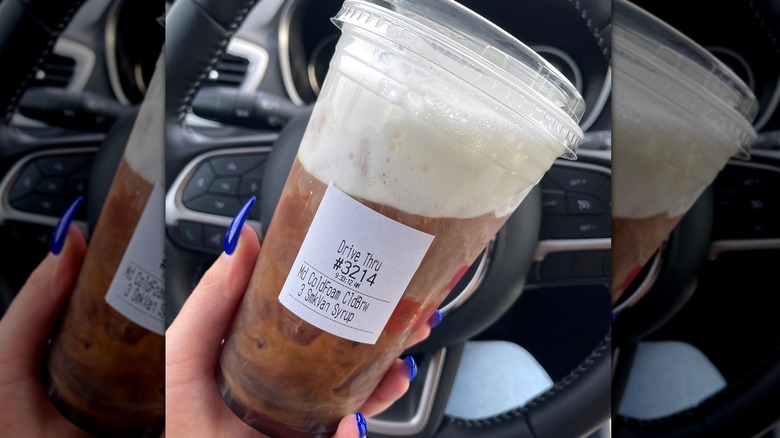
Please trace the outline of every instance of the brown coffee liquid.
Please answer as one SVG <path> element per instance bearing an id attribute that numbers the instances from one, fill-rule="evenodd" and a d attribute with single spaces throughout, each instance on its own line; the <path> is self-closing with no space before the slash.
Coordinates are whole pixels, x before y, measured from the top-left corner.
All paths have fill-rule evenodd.
<path id="1" fill-rule="evenodd" d="M 474 261 L 509 216 L 497 218 L 492 213 L 476 218 L 432 218 L 408 214 L 397 209 L 358 199 L 362 203 L 387 217 L 434 236 L 434 240 L 375 345 L 364 344 L 344 339 L 323 331 L 299 318 L 279 303 L 278 297 L 324 194 L 327 186 L 314 177 L 296 160 L 290 174 L 253 273 L 248 290 L 225 341 L 218 378 L 221 392 L 232 409 L 248 424 L 272 436 L 295 437 L 330 436 L 343 416 L 358 411 L 393 362 L 402 353 L 415 329 L 424 325 L 450 291 L 452 278 Z"/>
<path id="2" fill-rule="evenodd" d="M 651 258 L 679 222 L 683 216 L 669 217 L 665 212 L 650 217 L 637 219 L 631 218 L 612 218 L 612 305 L 617 302 L 638 272 Z"/>
<path id="3" fill-rule="evenodd" d="M 69 301 L 58 331 L 54 334 L 46 368 L 48 389 L 52 401 L 66 417 L 81 428 L 99 436 L 127 437 L 160 436 L 164 417 L 164 338 L 134 323 L 120 314 L 106 303 L 105 295 L 143 212 L 153 188 L 152 184 L 139 176 L 123 160 L 120 164 L 93 235 L 74 291 Z"/>

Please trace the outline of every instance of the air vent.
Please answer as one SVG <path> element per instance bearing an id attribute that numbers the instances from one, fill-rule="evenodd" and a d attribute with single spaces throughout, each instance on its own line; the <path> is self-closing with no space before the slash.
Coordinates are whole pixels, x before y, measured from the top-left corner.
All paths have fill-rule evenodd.
<path id="1" fill-rule="evenodd" d="M 31 87 L 44 86 L 66 88 L 69 84 L 74 74 L 76 63 L 76 59 L 66 56 L 64 56 L 53 53 L 49 53 L 44 59 L 42 67 L 37 70 L 30 85 Z"/>
<path id="2" fill-rule="evenodd" d="M 246 76 L 250 61 L 246 58 L 226 53 L 217 64 L 215 69 L 209 71 L 206 79 L 203 84 L 203 87 L 214 86 L 223 86 L 240 88 Z"/>

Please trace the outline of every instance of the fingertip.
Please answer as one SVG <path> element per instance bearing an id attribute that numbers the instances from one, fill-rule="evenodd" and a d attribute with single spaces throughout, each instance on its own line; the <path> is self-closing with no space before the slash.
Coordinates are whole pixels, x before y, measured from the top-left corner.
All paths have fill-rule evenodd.
<path id="1" fill-rule="evenodd" d="M 359 412 L 355 414 L 355 418 L 356 424 L 358 431 L 358 437 L 361 438 L 366 436 L 367 434 L 367 423 L 365 417 Z"/>
<path id="2" fill-rule="evenodd" d="M 413 382 L 417 374 L 417 366 L 415 361 L 413 357 L 411 356 L 407 356 L 404 360 L 408 367 L 408 371 L 409 381 L 410 383 Z"/>
<path id="3" fill-rule="evenodd" d="M 84 234 L 81 229 L 76 226 L 71 224 L 68 229 L 67 237 L 65 246 L 62 250 L 72 251 L 80 253 L 85 253 L 87 246 L 86 238 Z"/>
<path id="4" fill-rule="evenodd" d="M 339 424 L 334 438 L 354 438 L 356 437 L 361 438 L 366 436 L 367 432 L 367 424 L 365 416 L 362 413 L 358 412 L 353 415 L 348 415 L 342 418 Z"/>
<path id="5" fill-rule="evenodd" d="M 243 224 L 243 225 L 240 231 L 240 239 L 242 243 L 242 248 L 240 249 L 249 253 L 255 253 L 259 251 L 260 245 L 259 239 L 257 234 L 248 224 Z"/>
<path id="6" fill-rule="evenodd" d="M 60 218 L 54 228 L 50 242 L 50 250 L 52 254 L 57 255 L 62 251 L 63 247 L 67 240 L 67 238 L 70 234 L 70 227 L 76 211 L 80 205 L 84 197 L 80 196 L 73 201 Z"/>
<path id="7" fill-rule="evenodd" d="M 441 323 L 442 319 L 442 315 L 439 309 L 436 309 L 433 315 L 430 317 L 429 322 L 430 328 L 432 329 L 439 325 Z"/>
<path id="8" fill-rule="evenodd" d="M 226 254 L 231 255 L 236 249 L 240 236 L 243 235 L 243 228 L 247 217 L 256 200 L 256 196 L 252 196 L 242 207 L 233 219 L 225 234 L 223 247 Z"/>

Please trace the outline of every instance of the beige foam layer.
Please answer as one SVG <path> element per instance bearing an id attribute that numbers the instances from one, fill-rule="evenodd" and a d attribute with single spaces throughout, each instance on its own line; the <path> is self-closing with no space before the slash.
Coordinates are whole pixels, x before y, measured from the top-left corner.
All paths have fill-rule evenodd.
<path id="1" fill-rule="evenodd" d="M 543 131 L 489 98 L 483 98 L 462 84 L 448 82 L 408 67 L 394 57 L 383 57 L 381 51 L 371 51 L 356 51 L 357 57 L 336 54 L 299 152 L 299 158 L 306 170 L 325 183 L 333 181 L 336 186 L 351 195 L 394 207 L 410 213 L 433 217 L 469 218 L 491 213 L 500 216 L 510 214 L 563 150 L 563 146 L 551 139 Z M 365 62 L 374 62 L 375 67 L 369 67 Z"/>
<path id="2" fill-rule="evenodd" d="M 714 131 L 707 123 L 683 110 L 629 82 L 622 81 L 620 75 L 616 75 L 613 83 L 614 103 L 613 130 L 613 201 L 612 210 L 613 216 L 623 218 L 643 218 L 665 213 L 672 217 L 685 213 L 696 200 L 704 188 L 712 182 L 731 156 L 739 149 L 735 141 Z"/>

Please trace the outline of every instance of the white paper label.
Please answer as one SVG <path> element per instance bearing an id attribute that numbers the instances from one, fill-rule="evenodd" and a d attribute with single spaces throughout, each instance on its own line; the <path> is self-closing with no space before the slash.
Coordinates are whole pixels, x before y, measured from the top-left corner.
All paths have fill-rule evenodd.
<path id="1" fill-rule="evenodd" d="M 113 308 L 128 319 L 152 332 L 164 335 L 165 325 L 164 294 L 165 290 L 164 277 L 165 272 L 164 243 L 164 190 L 159 185 L 155 184 L 146 206 L 105 297 L 106 302 Z"/>
<path id="2" fill-rule="evenodd" d="M 280 302 L 296 315 L 311 324 L 334 335 L 360 343 L 375 344 L 433 240 L 434 236 L 416 230 L 382 215 L 356 201 L 330 184 L 319 207 L 279 296 Z"/>

